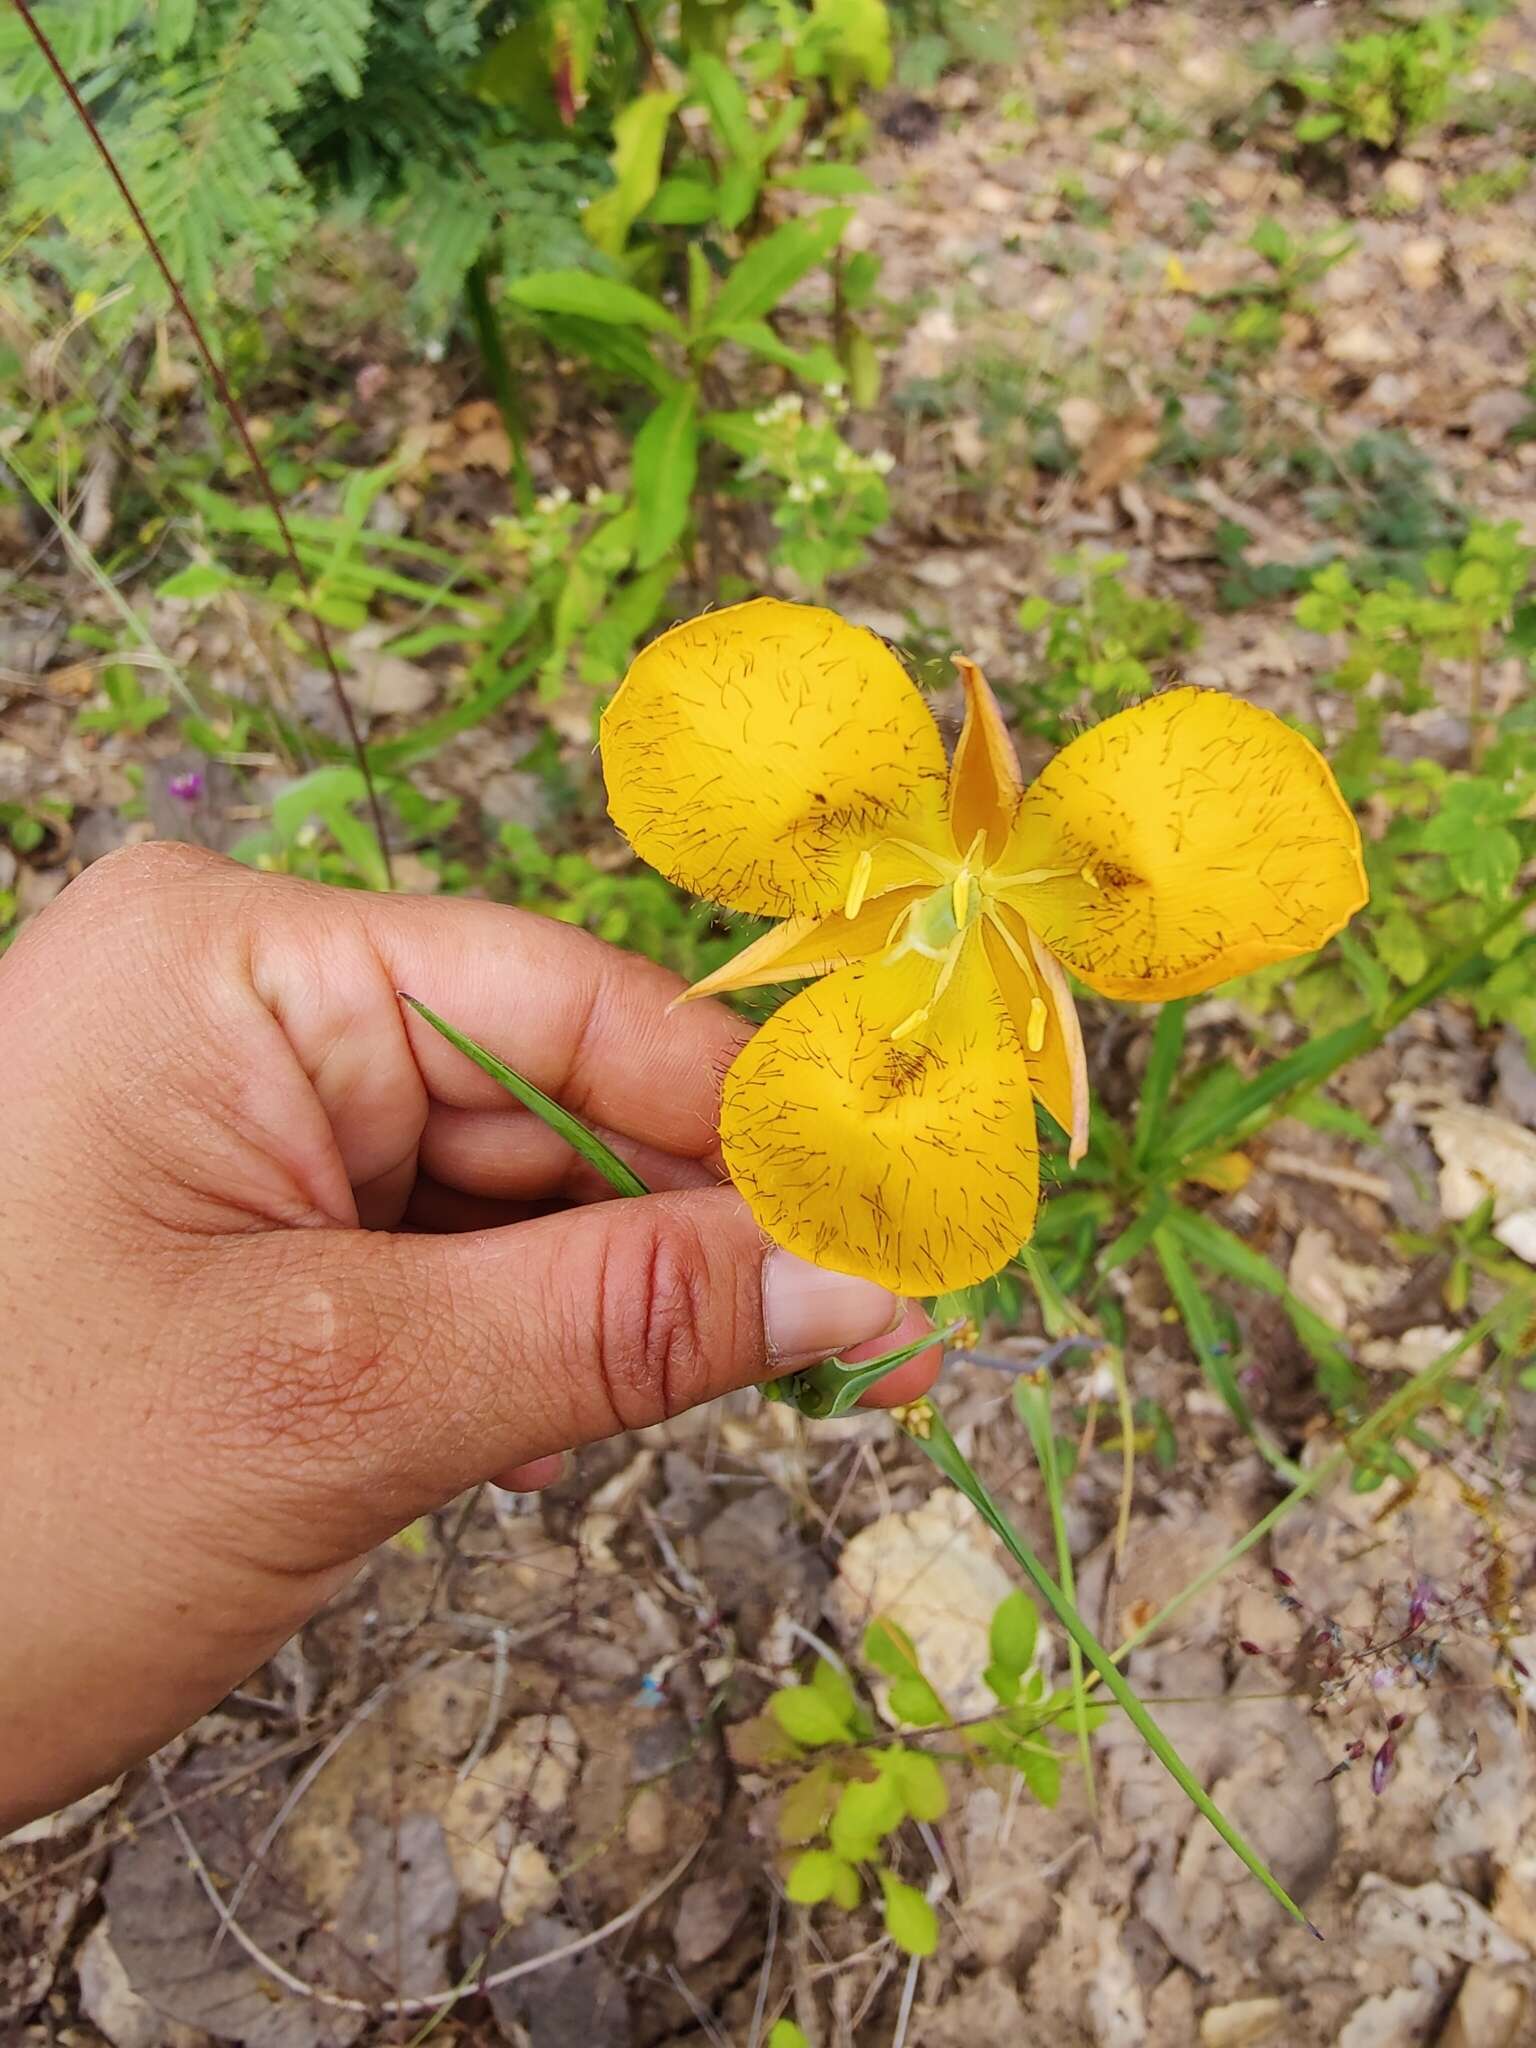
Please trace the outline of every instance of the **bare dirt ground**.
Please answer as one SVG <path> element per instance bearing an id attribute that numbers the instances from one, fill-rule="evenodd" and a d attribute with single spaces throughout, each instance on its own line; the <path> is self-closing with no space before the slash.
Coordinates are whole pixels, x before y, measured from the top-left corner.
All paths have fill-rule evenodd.
<path id="1" fill-rule="evenodd" d="M 1130 1673 L 1190 1762 L 1327 1937 L 1291 1926 L 1114 1719 L 1095 1737 L 1095 1798 L 1070 1770 L 1053 1811 L 985 1772 L 953 1772 L 950 1815 L 902 1854 L 942 1916 L 938 1956 L 912 1969 L 867 1916 L 811 1916 L 785 1903 L 773 1821 L 781 1780 L 733 1763 L 725 1736 L 822 1640 L 853 1660 L 871 1603 L 897 1611 L 929 1657 L 978 1673 L 1000 1560 L 968 1513 L 933 1495 L 930 1470 L 878 1417 L 809 1426 L 748 1396 L 578 1459 L 564 1482 L 532 1502 L 481 1491 L 378 1555 L 329 1613 L 147 1770 L 0 1851 L 0 2030 L 19 2043 L 323 2048 L 362 2040 L 533 2043 L 535 2048 L 757 2048 L 790 2010 L 818 2048 L 905 2043 L 911 2048 L 1262 2048 L 1513 2048 L 1536 2041 L 1536 1822 L 1527 1698 L 1498 1680 L 1499 1636 L 1530 1665 L 1532 1417 L 1367 1495 L 1327 1489 L 1132 1658 Z M 885 437 L 898 457 L 899 515 L 841 603 L 896 638 L 963 645 L 1001 676 L 1025 662 L 1014 610 L 1072 547 L 1123 548 L 1136 580 L 1189 606 L 1205 632 L 1183 671 L 1301 714 L 1326 653 L 1278 604 L 1218 610 L 1217 528 L 1245 525 L 1251 565 L 1305 561 L 1328 530 L 1285 450 L 1331 457 L 1371 430 L 1409 433 L 1442 488 L 1536 536 L 1536 441 L 1510 437 L 1530 408 L 1536 194 L 1454 215 L 1446 185 L 1511 153 L 1508 133 L 1443 137 L 1322 193 L 1290 177 L 1259 139 L 1218 152 L 1210 135 L 1245 102 L 1239 51 L 1260 33 L 1316 33 L 1313 20 L 1212 5 L 1071 20 L 1031 40 L 1015 69 L 890 98 L 856 234 L 885 257 L 884 292 L 900 304 Z M 1383 1376 L 1423 1362 L 1445 1342 L 1444 1266 L 1398 1254 L 1392 1235 L 1438 1222 L 1447 1163 L 1536 1143 L 1536 1079 L 1521 1042 L 1442 1004 L 1344 1076 L 1340 1095 L 1378 1129 L 1376 1148 L 1281 1125 L 1247 1185 L 1213 1212 L 1264 1250 Z M 1175 1421 L 1177 1464 L 1139 1459 L 1125 1555 L 1114 1559 L 1119 1459 L 1085 1455 L 1068 1490 L 1083 1609 L 1112 1642 L 1188 1583 L 1276 1501 L 1277 1486 L 1208 1391 L 1155 1284 L 1139 1273 L 1125 1285 L 1132 1389 Z M 58 648 L 62 620 L 101 598 L 60 572 L 60 608 L 6 622 L 0 688 L 0 794 L 58 792 L 76 818 L 10 878 L 29 911 L 125 835 L 228 831 L 167 804 L 163 748 L 70 729 L 80 686 Z M 1284 343 L 1221 397 L 1185 336 L 1193 298 L 1258 270 L 1247 237 L 1265 213 L 1301 237 L 1349 220 L 1358 247 L 1287 309 Z M 1048 1540 L 1037 1482 L 1004 1376 L 976 1364 L 952 1373 L 944 1397 L 955 1434 L 1025 1529 Z M 1256 1402 L 1321 1456 L 1320 1408 L 1289 1326 L 1244 1302 Z M 527 748 L 519 713 L 432 764 L 443 788 L 475 791 Z M 1095 1079 L 1111 1104 L 1129 1099 L 1146 1044 L 1132 1015 L 1098 1023 Z M 387 444 L 409 403 L 450 416 L 461 391 L 399 370 L 369 429 Z M 1536 86 L 1530 7 L 1489 34 L 1484 69 Z M 1170 395 L 1207 453 L 1187 472 L 1152 461 Z M 1192 1019 L 1201 1051 L 1244 1034 L 1231 1004 L 1208 1002 Z M 1049 407 L 1078 463 L 1042 466 L 1032 408 Z M 133 763 L 146 763 L 147 815 L 123 817 Z M 1092 1397 L 1092 1362 L 1061 1375 L 1070 1400 Z M 1440 745 L 1448 714 L 1427 713 L 1411 743 Z M 1000 1337 L 1022 1359 L 1042 1342 L 1030 1325 Z M 202 650 L 235 669 L 248 649 Z"/>

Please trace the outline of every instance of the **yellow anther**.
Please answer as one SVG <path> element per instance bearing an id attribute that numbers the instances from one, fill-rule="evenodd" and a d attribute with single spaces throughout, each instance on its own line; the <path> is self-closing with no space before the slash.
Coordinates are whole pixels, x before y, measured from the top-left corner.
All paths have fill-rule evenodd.
<path id="1" fill-rule="evenodd" d="M 924 1398 L 911 1403 L 900 1404 L 890 1410 L 893 1422 L 906 1433 L 920 1440 L 927 1440 L 932 1436 L 936 1415 L 933 1404 Z"/>
<path id="2" fill-rule="evenodd" d="M 966 924 L 973 883 L 969 871 L 963 868 L 954 878 L 952 886 L 952 904 L 956 929 L 963 930 Z"/>
<path id="3" fill-rule="evenodd" d="M 1096 889 L 1100 887 L 1099 879 L 1092 865 L 1085 865 L 1080 871 L 1081 879 L 1091 888 Z"/>
<path id="4" fill-rule="evenodd" d="M 866 849 L 857 857 L 844 905 L 845 916 L 850 919 L 855 918 L 863 906 L 873 869 L 872 851 Z"/>
<path id="5" fill-rule="evenodd" d="M 1027 1022 L 1026 1040 L 1028 1052 L 1038 1053 L 1044 1045 L 1048 1012 L 1045 1002 L 1038 996 L 1032 999 Z"/>
<path id="6" fill-rule="evenodd" d="M 924 1006 L 913 1013 L 892 1029 L 890 1036 L 893 1041 L 897 1041 L 909 1035 L 921 1026 L 927 1019 L 930 1013 L 930 1007 Z"/>

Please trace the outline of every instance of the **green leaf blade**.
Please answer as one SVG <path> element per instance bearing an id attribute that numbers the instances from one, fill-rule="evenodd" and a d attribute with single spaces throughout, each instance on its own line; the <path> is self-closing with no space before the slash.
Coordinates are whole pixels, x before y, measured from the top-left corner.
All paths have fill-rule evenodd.
<path id="1" fill-rule="evenodd" d="M 645 1195 L 651 1191 L 637 1174 L 574 1116 L 500 1059 L 456 1029 L 414 997 L 402 992 L 401 999 L 423 1020 L 562 1137 L 622 1195 Z"/>
<path id="2" fill-rule="evenodd" d="M 720 289 L 710 315 L 710 333 L 722 333 L 738 323 L 762 319 L 778 305 L 797 282 L 832 253 L 853 215 L 850 208 L 829 208 L 810 216 L 788 221 L 750 249 L 736 264 Z"/>
<path id="3" fill-rule="evenodd" d="M 688 523 L 698 465 L 697 391 L 693 383 L 682 382 L 663 398 L 638 431 L 633 450 L 633 486 L 638 517 L 637 567 L 643 571 L 654 567 L 672 550 Z"/>
<path id="4" fill-rule="evenodd" d="M 657 300 L 628 283 L 578 268 L 533 273 L 513 280 L 505 289 L 510 300 L 532 312 L 576 316 L 609 325 L 633 326 L 682 338 L 682 327 L 671 311 Z"/>

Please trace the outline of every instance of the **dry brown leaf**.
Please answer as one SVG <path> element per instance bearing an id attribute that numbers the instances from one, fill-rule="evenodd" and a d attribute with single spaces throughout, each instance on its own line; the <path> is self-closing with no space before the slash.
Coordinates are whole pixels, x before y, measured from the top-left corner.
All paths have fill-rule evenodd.
<path id="1" fill-rule="evenodd" d="M 1140 472 L 1157 448 L 1161 434 L 1156 416 L 1143 411 L 1105 419 L 1084 451 L 1082 461 L 1081 494 L 1088 503 L 1121 486 Z"/>

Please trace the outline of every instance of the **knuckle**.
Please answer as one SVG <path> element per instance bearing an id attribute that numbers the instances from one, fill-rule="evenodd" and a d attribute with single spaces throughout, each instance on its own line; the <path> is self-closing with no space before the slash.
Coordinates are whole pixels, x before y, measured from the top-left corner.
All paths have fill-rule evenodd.
<path id="1" fill-rule="evenodd" d="M 174 841 L 154 840 L 116 849 L 91 864 L 72 885 L 71 892 L 79 905 L 102 896 L 123 898 L 152 905 L 161 897 L 228 865 L 224 858 L 205 849 Z"/>
<path id="2" fill-rule="evenodd" d="M 733 1339 L 731 1308 L 713 1284 L 708 1248 L 693 1222 L 658 1204 L 620 1251 L 611 1251 L 604 1263 L 601 1281 L 602 1376 L 617 1425 L 634 1429 L 669 1418 L 707 1398 L 714 1377 L 710 1364 Z"/>

